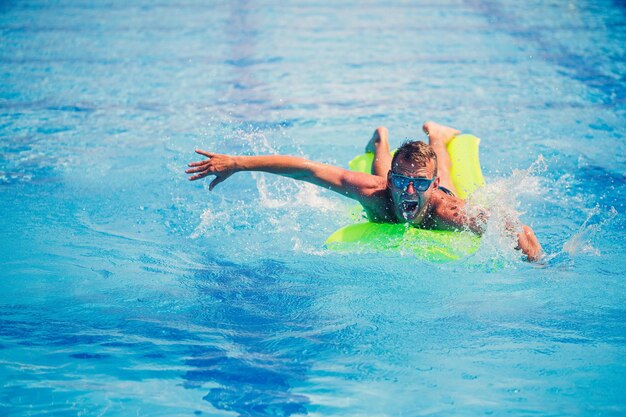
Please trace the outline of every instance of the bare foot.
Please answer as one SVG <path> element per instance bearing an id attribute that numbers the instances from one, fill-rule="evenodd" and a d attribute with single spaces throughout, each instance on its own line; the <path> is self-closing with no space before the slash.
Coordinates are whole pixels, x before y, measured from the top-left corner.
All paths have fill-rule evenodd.
<path id="1" fill-rule="evenodd" d="M 429 144 L 434 147 L 439 146 L 445 147 L 455 136 L 461 133 L 459 130 L 430 121 L 423 124 L 423 130 L 429 138 Z"/>
<path id="2" fill-rule="evenodd" d="M 376 153 L 377 149 L 382 146 L 384 151 L 389 152 L 388 133 L 388 129 L 381 126 L 376 129 L 372 137 L 368 143 L 365 148 L 365 153 Z"/>

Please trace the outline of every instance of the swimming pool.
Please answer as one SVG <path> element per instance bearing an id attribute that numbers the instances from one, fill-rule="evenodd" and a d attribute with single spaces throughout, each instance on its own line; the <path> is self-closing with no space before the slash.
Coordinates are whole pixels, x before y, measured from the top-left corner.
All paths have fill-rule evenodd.
<path id="1" fill-rule="evenodd" d="M 0 235 L 0 409 L 3 415 L 479 415 L 623 415 L 626 349 L 624 231 L 626 99 L 626 13 L 620 1 L 523 2 L 501 1 L 287 2 L 269 1 L 93 2 L 60 0 L 0 3 Z M 351 202 L 314 187 L 260 174 L 238 174 L 209 193 L 207 183 L 189 183 L 182 171 L 196 147 L 230 154 L 287 153 L 342 165 L 361 151 L 376 126 L 387 125 L 394 146 L 406 138 L 420 138 L 420 124 L 430 118 L 482 137 L 481 160 L 489 186 L 484 197 L 495 213 L 515 212 L 535 230 L 548 255 L 542 265 L 525 264 L 496 231 L 487 234 L 477 254 L 457 263 L 437 266 L 400 253 L 341 255 L 322 248 L 326 236 L 351 221 Z"/>

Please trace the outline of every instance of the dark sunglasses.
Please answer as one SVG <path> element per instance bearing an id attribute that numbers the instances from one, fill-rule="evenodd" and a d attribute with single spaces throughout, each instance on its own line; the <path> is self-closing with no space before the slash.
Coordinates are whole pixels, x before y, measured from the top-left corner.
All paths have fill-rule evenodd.
<path id="1" fill-rule="evenodd" d="M 407 191 L 409 183 L 413 183 L 413 186 L 417 192 L 423 192 L 427 190 L 436 178 L 436 176 L 430 179 L 425 178 L 413 177 L 408 177 L 397 174 L 392 173 L 391 176 L 392 182 L 395 187 L 404 190 L 402 191 Z"/>

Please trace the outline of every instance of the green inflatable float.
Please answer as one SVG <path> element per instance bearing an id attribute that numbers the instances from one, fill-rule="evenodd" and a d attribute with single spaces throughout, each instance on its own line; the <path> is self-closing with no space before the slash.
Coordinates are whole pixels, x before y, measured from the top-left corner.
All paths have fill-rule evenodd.
<path id="1" fill-rule="evenodd" d="M 479 246 L 480 238 L 469 232 L 461 232 L 420 229 L 403 224 L 394 224 L 365 222 L 346 226 L 333 233 L 326 241 L 326 247 L 332 250 L 352 253 L 357 252 L 362 253 L 388 251 L 395 251 L 401 253 L 413 254 L 419 258 L 435 262 L 445 262 L 459 259 L 475 252 Z M 485 185 L 478 158 L 480 139 L 472 135 L 462 134 L 450 141 L 447 147 L 451 160 L 451 178 L 458 192 L 458 198 L 465 199 L 478 188 Z M 354 171 L 370 173 L 374 155 L 370 152 L 358 156 L 350 162 L 350 169 Z"/>

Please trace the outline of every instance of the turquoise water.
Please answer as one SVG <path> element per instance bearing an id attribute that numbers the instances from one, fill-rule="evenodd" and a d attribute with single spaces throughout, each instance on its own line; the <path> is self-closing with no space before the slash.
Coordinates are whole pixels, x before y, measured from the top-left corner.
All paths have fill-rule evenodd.
<path id="1" fill-rule="evenodd" d="M 507 1 L 331 2 L 227 1 L 220 2 L 8 1 L 0 3 L 0 405 L 1 415 L 369 415 L 626 415 L 625 209 L 626 183 L 626 10 L 620 1 L 521 2 Z M 435 265 L 401 253 L 343 255 L 323 249 L 327 235 L 349 222 L 353 203 L 327 191 L 262 174 L 239 173 L 209 193 L 208 182 L 188 183 L 183 171 L 195 147 L 234 154 L 289 153 L 343 166 L 362 149 L 376 126 L 386 125 L 396 147 L 404 138 L 422 138 L 420 124 L 429 118 L 481 137 L 481 161 L 489 186 L 479 199 L 491 208 L 494 218 L 477 254 L 454 264 Z M 498 220 L 508 214 L 533 227 L 547 254 L 540 265 L 525 264 L 502 235 Z"/>

